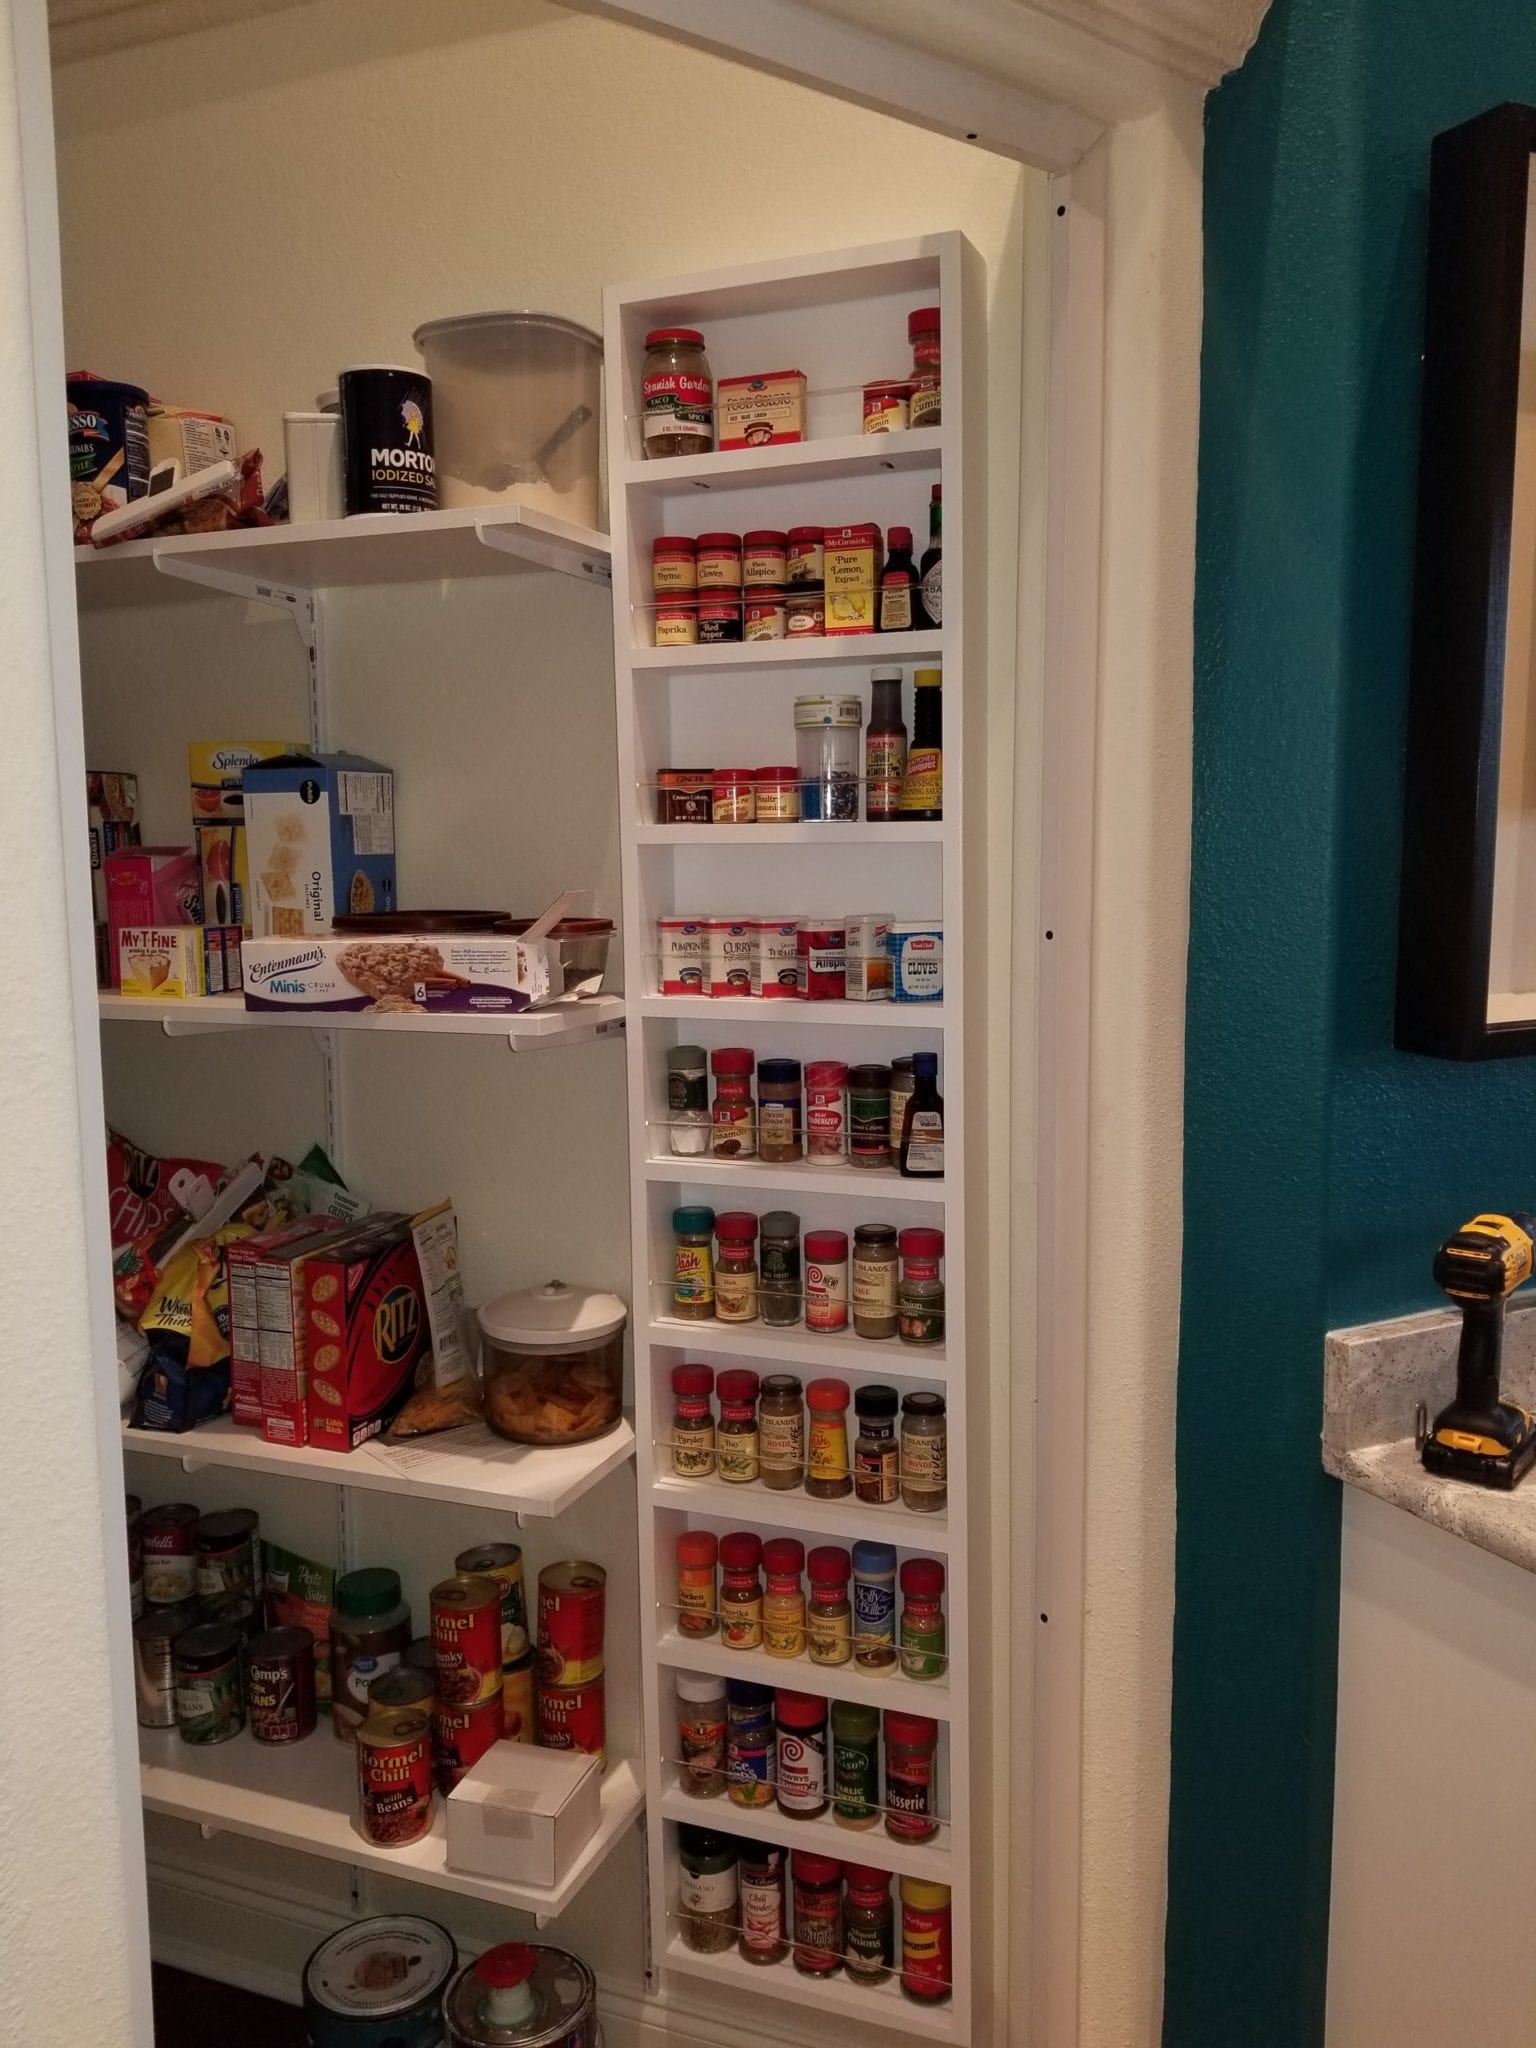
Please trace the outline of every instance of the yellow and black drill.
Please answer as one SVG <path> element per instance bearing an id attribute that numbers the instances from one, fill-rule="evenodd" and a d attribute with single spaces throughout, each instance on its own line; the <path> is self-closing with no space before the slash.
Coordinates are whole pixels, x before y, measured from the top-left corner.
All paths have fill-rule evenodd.
<path id="1" fill-rule="evenodd" d="M 1434 1278 L 1462 1312 L 1455 1399 L 1438 1414 L 1420 1453 L 1429 1472 L 1506 1490 L 1514 1488 L 1536 1459 L 1536 1418 L 1527 1409 L 1500 1397 L 1501 1357 L 1506 1305 L 1511 1294 L 1531 1276 L 1536 1258 L 1536 1217 L 1519 1213 L 1478 1215 L 1441 1244 L 1434 1261 Z"/>

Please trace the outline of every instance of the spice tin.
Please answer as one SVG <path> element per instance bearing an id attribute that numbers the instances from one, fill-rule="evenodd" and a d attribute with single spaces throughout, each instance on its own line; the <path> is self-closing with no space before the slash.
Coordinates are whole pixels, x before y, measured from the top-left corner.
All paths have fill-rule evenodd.
<path id="1" fill-rule="evenodd" d="M 755 948 L 755 993 L 766 999 L 798 999 L 800 993 L 798 981 L 798 922 L 792 919 L 761 919 L 754 922 Z"/>
<path id="2" fill-rule="evenodd" d="M 661 993 L 670 996 L 696 996 L 705 993 L 705 926 L 702 920 L 679 918 L 661 918 L 657 924 L 659 961 L 658 971 Z"/>
<path id="3" fill-rule="evenodd" d="M 176 1721 L 183 1740 L 195 1746 L 210 1746 L 231 1739 L 246 1726 L 241 1666 L 243 1641 L 240 1630 L 217 1622 L 194 1626 L 178 1637 L 173 1650 L 176 1692 Z"/>
<path id="4" fill-rule="evenodd" d="M 538 1595 L 538 1673 L 541 1686 L 579 1687 L 598 1677 L 604 1669 L 603 1649 L 606 1573 L 599 1565 L 582 1561 L 568 1561 L 547 1566 L 540 1572 Z"/>
<path id="5" fill-rule="evenodd" d="M 125 1511 L 131 1615 L 134 1620 L 140 1619 L 144 1608 L 142 1534 L 141 1530 L 142 1504 L 138 1496 L 125 1495 Z"/>
<path id="6" fill-rule="evenodd" d="M 319 1944 L 306 1963 L 301 1984 L 305 2024 L 312 2048 L 442 2048 L 442 1994 L 457 1965 L 456 1949 L 448 1930 L 429 1920 L 412 1916 L 380 1916 L 346 1926 Z"/>
<path id="7" fill-rule="evenodd" d="M 785 599 L 785 630 L 787 638 L 823 637 L 825 630 L 825 599 L 823 590 L 818 586 L 797 591 L 792 586 Z"/>
<path id="8" fill-rule="evenodd" d="M 825 630 L 827 636 L 872 633 L 876 630 L 881 559 L 881 530 L 876 524 L 864 524 L 826 529 L 824 547 L 826 615 Z"/>
<path id="9" fill-rule="evenodd" d="M 502 1656 L 504 1664 L 513 1662 L 527 1650 L 529 1643 L 523 1561 L 521 1547 L 508 1543 L 487 1543 L 461 1552 L 455 1559 L 455 1569 L 462 1575 L 492 1578 L 501 1589 Z"/>
<path id="10" fill-rule="evenodd" d="M 798 770 L 794 767 L 780 765 L 758 769 L 755 802 L 755 822 L 760 823 L 799 822 L 801 809 Z"/>
<path id="11" fill-rule="evenodd" d="M 742 584 L 742 538 L 736 534 L 712 532 L 699 535 L 697 541 L 697 583 L 700 590 L 726 588 L 739 592 Z"/>
<path id="12" fill-rule="evenodd" d="M 830 923 L 820 919 L 801 919 L 798 929 L 797 950 L 803 964 L 801 984 L 804 995 L 810 1000 L 843 1000 L 846 996 L 846 927 L 840 923 Z"/>
<path id="13" fill-rule="evenodd" d="M 663 536 L 656 539 L 653 545 L 653 590 L 659 596 L 695 591 L 697 584 L 696 542 L 691 537 Z"/>
<path id="14" fill-rule="evenodd" d="M 533 1743 L 536 1731 L 535 1685 L 534 1681 L 535 1653 L 530 1646 L 522 1656 L 504 1668 L 502 1704 L 502 1740 Z"/>
<path id="15" fill-rule="evenodd" d="M 755 587 L 780 588 L 787 582 L 788 539 L 785 532 L 771 529 L 748 531 L 743 537 L 742 558 L 742 582 L 749 592 Z"/>
<path id="16" fill-rule="evenodd" d="M 301 1626 L 283 1626 L 256 1636 L 245 1651 L 250 1727 L 255 1741 L 280 1746 L 295 1743 L 312 1733 L 316 1726 L 315 1649 L 313 1637 Z"/>
<path id="17" fill-rule="evenodd" d="M 893 920 L 889 925 L 887 943 L 891 961 L 891 999 L 900 1002 L 938 1002 L 943 998 L 943 934 L 941 925 L 921 920 Z"/>
<path id="18" fill-rule="evenodd" d="M 863 393 L 863 433 L 873 434 L 907 430 L 910 423 L 911 388 L 909 382 L 898 380 L 877 380 L 865 385 Z"/>
<path id="19" fill-rule="evenodd" d="M 583 1684 L 569 1687 L 540 1686 L 537 1702 L 537 1740 L 540 1746 L 594 1754 L 606 1767 L 604 1680 L 599 1676 Z"/>
<path id="20" fill-rule="evenodd" d="M 658 822 L 678 824 L 708 824 L 711 820 L 713 770 L 660 770 L 657 776 Z"/>
<path id="21" fill-rule="evenodd" d="M 698 639 L 697 598 L 690 592 L 669 591 L 657 595 L 653 611 L 653 640 L 657 647 L 695 645 Z"/>
<path id="22" fill-rule="evenodd" d="M 431 381 L 419 371 L 395 366 L 368 365 L 342 370 L 339 380 L 345 467 L 345 505 L 348 516 L 375 513 L 405 514 L 436 509 L 437 488 L 433 450 Z"/>
<path id="23" fill-rule="evenodd" d="M 140 1726 L 165 1730 L 177 1726 L 174 1644 L 197 1622 L 195 1602 L 184 1602 L 180 1606 L 155 1608 L 136 1620 L 133 1627 L 136 1717 Z"/>
<path id="24" fill-rule="evenodd" d="M 445 1707 L 475 1705 L 498 1695 L 501 1688 L 501 1589 L 493 1579 L 458 1576 L 434 1586 L 431 1593 L 431 1629 L 435 1652 L 437 1697 Z"/>
<path id="25" fill-rule="evenodd" d="M 803 439 L 806 380 L 804 373 L 794 369 L 720 379 L 716 387 L 719 412 L 719 447 L 723 450 L 796 443 Z"/>
<path id="26" fill-rule="evenodd" d="M 824 576 L 824 529 L 818 526 L 804 526 L 789 529 L 787 539 L 787 580 L 792 589 L 795 585 L 811 585 L 820 590 Z"/>
<path id="27" fill-rule="evenodd" d="M 175 1606 L 195 1597 L 197 1549 L 195 1531 L 201 1514 L 195 1505 L 187 1503 L 170 1503 L 143 1511 L 140 1524 L 144 1571 L 144 1598 L 148 1607 Z"/>
<path id="28" fill-rule="evenodd" d="M 582 1961 L 563 1950 L 542 1945 L 509 1943 L 489 1949 L 461 1972 L 443 2000 L 443 2016 L 447 2026 L 447 2048 L 599 2048 L 595 1977 Z"/>
<path id="29" fill-rule="evenodd" d="M 255 1608 L 261 1578 L 258 1515 L 250 1509 L 237 1509 L 202 1516 L 195 1525 L 197 1598 L 204 1619 L 211 1620 L 248 1614 Z"/>
<path id="30" fill-rule="evenodd" d="M 502 1738 L 504 1731 L 503 1695 L 499 1695 L 477 1706 L 437 1707 L 432 1716 L 432 1724 L 435 1778 L 439 1788 L 446 1796 L 468 1771 Z"/>
<path id="31" fill-rule="evenodd" d="M 370 1716 L 375 1712 L 400 1710 L 410 1708 L 431 1713 L 436 1701 L 435 1660 L 432 1669 L 426 1670 L 403 1663 L 383 1672 L 369 1684 L 368 1709 Z"/>
<path id="32" fill-rule="evenodd" d="M 752 824 L 755 820 L 756 770 L 751 768 L 722 768 L 715 771 L 713 780 L 712 819 L 715 824 Z"/>
<path id="33" fill-rule="evenodd" d="M 358 1829 L 372 1845 L 388 1848 L 404 1847 L 430 1831 L 432 1812 L 432 1752 L 429 1718 L 418 1710 L 407 1709 L 369 1717 L 356 1732 L 359 1804 Z"/>
<path id="34" fill-rule="evenodd" d="M 748 641 L 780 640 L 786 637 L 786 611 L 783 590 L 776 587 L 756 587 L 747 589 L 743 611 L 744 639 Z"/>
<path id="35" fill-rule="evenodd" d="M 707 961 L 707 993 L 715 998 L 752 997 L 755 947 L 754 928 L 748 920 L 719 918 L 706 920 Z"/>
<path id="36" fill-rule="evenodd" d="M 698 597 L 697 636 L 699 644 L 710 645 L 735 644 L 743 639 L 742 605 L 738 594 L 732 591 L 719 592 L 705 591 Z"/>

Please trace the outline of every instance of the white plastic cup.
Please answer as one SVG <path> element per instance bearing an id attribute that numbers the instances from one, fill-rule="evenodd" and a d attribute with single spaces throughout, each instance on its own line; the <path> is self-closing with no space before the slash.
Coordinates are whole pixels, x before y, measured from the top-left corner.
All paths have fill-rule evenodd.
<path id="1" fill-rule="evenodd" d="M 345 513 L 342 425 L 339 413 L 318 411 L 284 413 L 284 441 L 290 521 L 296 525 L 342 519 Z"/>

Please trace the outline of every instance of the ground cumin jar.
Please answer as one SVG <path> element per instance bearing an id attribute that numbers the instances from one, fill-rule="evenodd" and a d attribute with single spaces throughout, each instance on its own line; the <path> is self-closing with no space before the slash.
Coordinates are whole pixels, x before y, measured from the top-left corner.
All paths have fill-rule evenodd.
<path id="1" fill-rule="evenodd" d="M 742 585 L 742 540 L 740 535 L 722 532 L 712 532 L 699 535 L 696 546 L 696 579 L 699 590 L 731 590 L 739 595 Z"/>

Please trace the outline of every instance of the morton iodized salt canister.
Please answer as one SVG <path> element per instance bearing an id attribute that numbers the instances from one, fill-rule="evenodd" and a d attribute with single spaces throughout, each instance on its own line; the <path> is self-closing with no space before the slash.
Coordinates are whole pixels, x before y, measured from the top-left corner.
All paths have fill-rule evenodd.
<path id="1" fill-rule="evenodd" d="M 348 516 L 372 513 L 399 514 L 435 510 L 438 501 L 433 447 L 431 382 L 418 371 L 392 366 L 367 365 L 342 370 L 339 378 L 345 466 L 345 508 Z"/>

